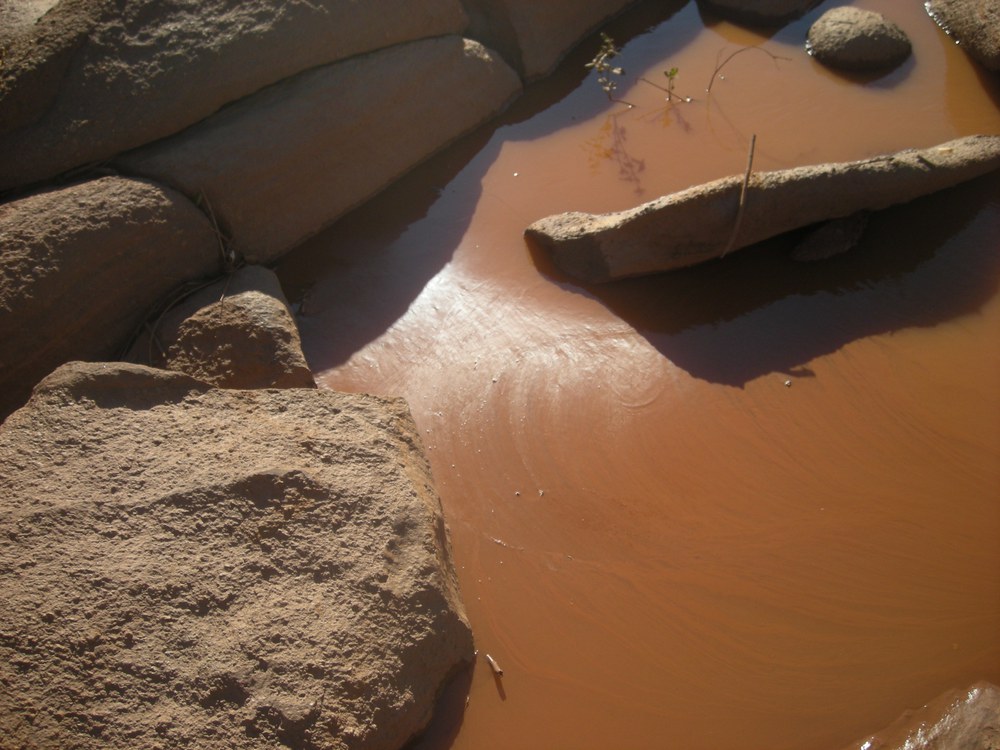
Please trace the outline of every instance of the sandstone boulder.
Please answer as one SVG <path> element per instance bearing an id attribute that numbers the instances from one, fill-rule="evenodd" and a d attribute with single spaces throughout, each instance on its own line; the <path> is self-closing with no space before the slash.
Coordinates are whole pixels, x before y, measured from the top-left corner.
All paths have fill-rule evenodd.
<path id="1" fill-rule="evenodd" d="M 221 265 L 217 239 L 209 220 L 182 195 L 144 180 L 106 177 L 69 186 L 51 189 L 0 205 L 0 418 L 24 403 L 36 382 L 68 360 L 116 357 L 157 299 L 184 281 L 218 272 Z"/>
<path id="2" fill-rule="evenodd" d="M 732 176 L 687 189 L 625 211 L 601 215 L 574 212 L 547 217 L 533 224 L 525 231 L 526 237 L 550 253 L 558 269 L 583 281 L 596 283 L 690 266 L 794 229 L 864 211 L 877 210 L 958 184 L 1000 168 L 1000 135 L 966 137 L 926 149 L 916 149 L 854 162 L 835 163 L 753 174 L 749 181 L 742 213 L 739 208 L 744 175 Z"/>
<path id="3" fill-rule="evenodd" d="M 153 346 L 154 354 L 164 353 L 154 359 L 152 363 L 192 376 L 217 387 L 242 389 L 315 387 L 315 381 L 302 351 L 298 329 L 276 275 L 262 266 L 247 266 L 198 292 L 164 315 L 155 331 L 158 346 Z"/>
<path id="4" fill-rule="evenodd" d="M 192 197 L 203 192 L 232 237 L 234 248 L 251 263 L 265 263 L 280 255 L 384 187 L 420 161 L 497 113 L 521 88 L 516 72 L 481 45 L 455 35 L 404 44 L 303 73 L 236 103 L 180 135 L 126 155 L 119 160 L 127 171 L 146 175 L 176 186 Z"/>
<path id="5" fill-rule="evenodd" d="M 537 79 L 551 72 L 566 53 L 590 32 L 635 1 L 633 0 L 549 0 L 545 3 L 534 0 L 462 0 L 472 22 L 467 34 L 496 50 L 527 80 Z"/>
<path id="6" fill-rule="evenodd" d="M 956 39 L 971 56 L 983 65 L 993 71 L 1000 71 L 1000 0 L 930 0 L 926 4 L 929 13 L 942 28 Z"/>
<path id="7" fill-rule="evenodd" d="M 224 105 L 301 71 L 405 41 L 461 32 L 468 22 L 459 0 L 421 0 L 418 12 L 408 0 L 207 0 L 122 0 L 112 3 L 101 0 L 64 0 L 8 44 L 0 74 L 0 190 L 42 180 L 82 164 L 106 160 L 124 151 L 170 135 L 206 117 Z"/>
<path id="8" fill-rule="evenodd" d="M 822 0 L 699 0 L 699 4 L 722 18 L 753 25 L 768 26 L 781 25 L 804 14 L 817 5 Z"/>
<path id="9" fill-rule="evenodd" d="M 806 47 L 808 52 L 821 62 L 833 68 L 855 71 L 873 71 L 896 67 L 911 55 L 911 42 L 902 29 L 879 13 L 847 6 L 829 9 L 809 29 Z"/>
<path id="10" fill-rule="evenodd" d="M 101 749 L 130 748 L 399 748 L 425 726 L 442 682 L 473 657 L 473 641 L 460 603 L 439 504 L 414 424 L 403 401 L 309 389 L 243 391 L 214 389 L 185 375 L 132 365 L 72 363 L 40 383 L 30 403 L 0 426 L 0 594 L 5 605 L 0 625 L 0 741 L 3 747 Z"/>

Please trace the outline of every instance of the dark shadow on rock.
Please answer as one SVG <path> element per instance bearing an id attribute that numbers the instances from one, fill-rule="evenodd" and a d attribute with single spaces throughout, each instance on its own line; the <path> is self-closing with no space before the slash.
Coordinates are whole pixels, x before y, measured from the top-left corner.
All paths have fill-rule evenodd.
<path id="1" fill-rule="evenodd" d="M 448 263 L 470 224 L 481 194 L 481 182 L 506 141 L 530 141 L 566 127 L 571 119 L 588 119 L 609 106 L 596 81 L 586 81 L 589 71 L 584 67 L 601 44 L 597 33 L 580 43 L 551 76 L 529 86 L 501 117 L 455 143 L 419 166 L 379 194 L 285 256 L 274 268 L 297 317 L 307 358 L 313 371 L 322 371 L 346 362 L 349 357 L 382 334 L 404 314 L 428 282 Z M 644 1 L 628 10 L 602 28 L 614 37 L 619 46 L 663 23 L 687 4 L 687 0 Z M 628 65 L 637 69 L 649 66 L 664 53 L 663 45 L 646 44 L 629 51 Z M 698 29 L 670 34 L 671 45 L 681 48 Z M 587 94 L 557 107 L 581 87 Z"/>
<path id="2" fill-rule="evenodd" d="M 437 702 L 432 719 L 424 733 L 405 746 L 404 750 L 444 750 L 452 746 L 462 726 L 468 697 L 475 669 L 475 663 L 458 673 L 444 688 Z"/>
<path id="3" fill-rule="evenodd" d="M 819 262 L 797 264 L 788 257 L 799 233 L 790 233 L 701 266 L 584 289 L 559 276 L 541 250 L 532 250 L 540 271 L 562 285 L 597 299 L 633 327 L 672 362 L 700 380 L 738 387 L 769 373 L 810 374 L 805 367 L 814 358 L 832 353 L 856 339 L 916 327 L 929 327 L 976 311 L 1000 290 L 1000 174 L 995 174 L 874 214 L 858 247 L 845 255 Z"/>

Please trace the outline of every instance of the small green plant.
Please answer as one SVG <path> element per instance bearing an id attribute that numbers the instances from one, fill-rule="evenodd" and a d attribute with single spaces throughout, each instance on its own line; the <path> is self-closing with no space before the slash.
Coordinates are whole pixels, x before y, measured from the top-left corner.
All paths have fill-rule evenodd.
<path id="1" fill-rule="evenodd" d="M 595 70 L 598 74 L 598 82 L 610 101 L 625 104 L 631 109 L 634 105 L 615 96 L 618 82 L 616 78 L 625 74 L 624 68 L 617 66 L 613 66 L 611 61 L 622 51 L 615 46 L 614 41 L 608 34 L 601 32 L 602 44 L 597 54 L 585 67 Z"/>
<path id="2" fill-rule="evenodd" d="M 691 97 L 679 95 L 675 90 L 676 82 L 679 72 L 679 68 L 673 67 L 663 72 L 667 80 L 667 86 L 665 87 L 643 77 L 640 80 L 661 90 L 667 93 L 667 101 L 671 103 L 676 101 L 688 103 L 692 101 Z"/>

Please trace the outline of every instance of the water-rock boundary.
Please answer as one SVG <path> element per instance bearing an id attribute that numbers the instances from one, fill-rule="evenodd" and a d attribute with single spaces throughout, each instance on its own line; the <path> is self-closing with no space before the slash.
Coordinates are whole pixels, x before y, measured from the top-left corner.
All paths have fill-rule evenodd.
<path id="1" fill-rule="evenodd" d="M 853 162 L 833 163 L 751 174 L 744 194 L 745 175 L 735 175 L 683 190 L 625 211 L 599 215 L 571 212 L 543 218 L 526 229 L 525 236 L 550 253 L 558 269 L 586 283 L 601 283 L 634 276 L 663 272 L 694 265 L 795 229 L 868 210 L 878 210 L 950 187 L 1000 168 L 1000 136 L 969 136 L 925 149 L 913 149 Z"/>

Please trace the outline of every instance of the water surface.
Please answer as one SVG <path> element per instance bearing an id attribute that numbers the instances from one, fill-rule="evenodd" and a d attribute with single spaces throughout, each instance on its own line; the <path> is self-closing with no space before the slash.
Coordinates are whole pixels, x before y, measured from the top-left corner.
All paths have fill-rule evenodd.
<path id="1" fill-rule="evenodd" d="M 295 252 L 277 269 L 292 297 L 302 301 L 300 323 L 307 356 L 325 387 L 407 397 L 424 440 L 448 519 L 459 577 L 480 654 L 491 653 L 506 672 L 498 682 L 484 661 L 456 682 L 422 748 L 840 749 L 951 688 L 1000 677 L 1000 183 L 991 177 L 876 215 L 855 252 L 820 264 L 794 264 L 782 240 L 674 274 L 585 289 L 556 274 L 521 238 L 525 225 L 552 212 L 616 210 L 744 169 L 751 133 L 757 136 L 755 169 L 775 169 L 932 145 L 967 133 L 1000 133 L 997 79 L 982 74 L 924 14 L 921 2 L 855 2 L 887 14 L 911 36 L 914 59 L 888 75 L 862 82 L 830 73 L 801 51 L 807 27 L 831 2 L 769 37 L 703 16 L 693 3 L 645 3 L 607 28 L 623 46 L 621 96 L 636 107 L 610 103 L 583 67 L 600 42 L 590 39 L 551 79 L 533 86 L 499 123 L 465 139 Z M 676 65 L 676 91 L 695 100 L 674 106 L 639 76 L 659 82 Z M 716 61 L 746 45 L 763 47 L 733 58 L 706 95 Z"/>

